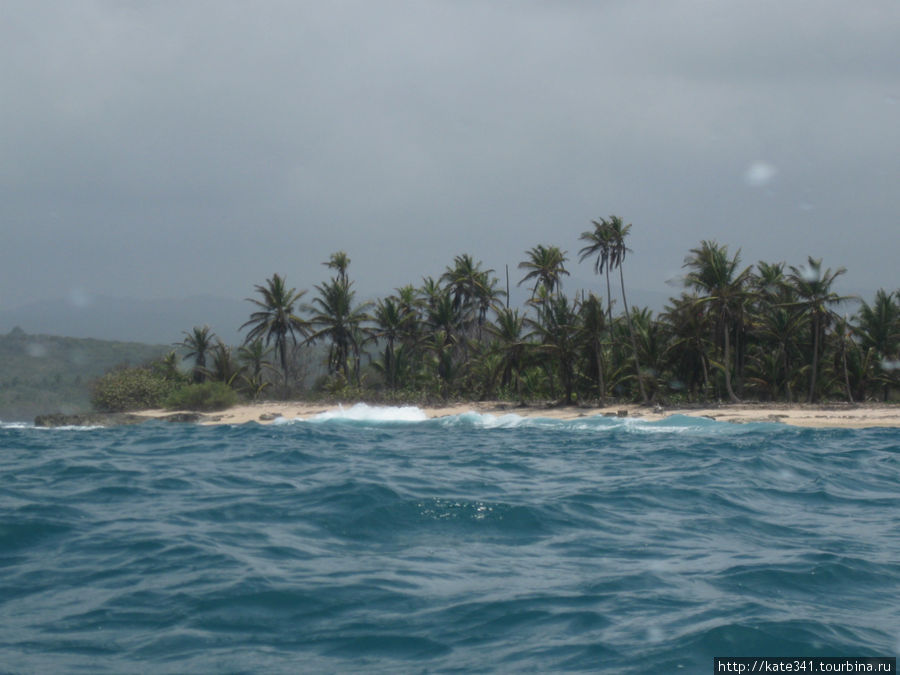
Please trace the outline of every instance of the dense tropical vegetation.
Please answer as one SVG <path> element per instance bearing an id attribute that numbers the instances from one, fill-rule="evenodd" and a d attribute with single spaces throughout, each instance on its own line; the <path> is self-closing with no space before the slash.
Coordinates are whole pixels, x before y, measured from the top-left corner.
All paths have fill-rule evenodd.
<path id="1" fill-rule="evenodd" d="M 591 222 L 594 228 L 581 233 L 578 259 L 605 280 L 606 298 L 582 291 L 567 293 L 563 280 L 570 275 L 568 253 L 555 245 L 539 244 L 523 252 L 518 283 L 531 293 L 523 307 L 510 307 L 508 269 L 505 291 L 494 271 L 467 254 L 458 254 L 438 277 L 426 277 L 373 302 L 359 302 L 350 273 L 350 257 L 340 250 L 323 263 L 334 275 L 315 287 L 308 304 L 300 303 L 308 291 L 291 289 L 279 273 L 257 286 L 244 344 L 233 352 L 206 327 L 194 327 L 178 346 L 192 365 L 191 386 L 218 381 L 246 398 L 322 396 L 395 402 L 454 398 L 606 404 L 616 401 L 679 403 L 756 400 L 792 402 L 894 400 L 900 395 L 900 291 L 879 290 L 871 304 L 860 298 L 854 315 L 847 316 L 849 298 L 837 294 L 834 281 L 846 270 L 828 268 L 812 257 L 799 267 L 782 262 L 742 263 L 740 252 L 710 239 L 687 251 L 683 289 L 657 317 L 648 309 L 628 305 L 624 268 L 631 225 L 614 215 Z M 623 311 L 613 314 L 620 298 Z M 618 290 L 609 278 L 618 275 Z"/>

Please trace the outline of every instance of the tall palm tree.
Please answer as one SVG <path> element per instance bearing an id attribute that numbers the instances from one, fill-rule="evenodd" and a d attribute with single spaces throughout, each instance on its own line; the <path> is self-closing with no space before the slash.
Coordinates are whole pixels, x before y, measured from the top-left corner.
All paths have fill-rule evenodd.
<path id="1" fill-rule="evenodd" d="M 829 268 L 822 270 L 822 260 L 808 256 L 808 265 L 802 268 L 791 266 L 791 273 L 788 277 L 800 299 L 796 304 L 810 317 L 811 323 L 813 348 L 811 361 L 808 403 L 815 401 L 820 350 L 826 327 L 837 315 L 828 307 L 850 299 L 850 296 L 840 296 L 831 289 L 837 277 L 845 273 L 846 269 L 841 267 L 834 271 Z"/>
<path id="2" fill-rule="evenodd" d="M 207 325 L 201 327 L 195 326 L 190 333 L 184 331 L 185 339 L 180 343 L 175 343 L 186 350 L 183 360 L 194 358 L 193 379 L 194 383 L 202 383 L 206 378 L 206 359 L 212 350 L 216 336 Z"/>
<path id="3" fill-rule="evenodd" d="M 596 255 L 593 267 L 596 275 L 605 273 L 607 289 L 607 312 L 608 324 L 612 326 L 612 300 L 610 280 L 610 263 L 612 251 L 611 223 L 602 217 L 599 222 L 591 220 L 595 230 L 582 232 L 580 239 L 588 243 L 579 250 L 579 263 Z"/>
<path id="4" fill-rule="evenodd" d="M 336 270 L 338 274 L 337 278 L 344 283 L 348 282 L 347 270 L 351 261 L 346 252 L 342 251 L 338 251 L 331 254 L 329 260 L 321 264 L 329 268 Z"/>
<path id="5" fill-rule="evenodd" d="M 559 292 L 561 288 L 561 277 L 571 274 L 565 269 L 566 253 L 555 246 L 538 245 L 525 252 L 529 259 L 519 263 L 518 268 L 528 270 L 518 285 L 522 285 L 525 281 L 536 280 L 532 292 L 532 299 L 536 296 L 540 287 L 545 288 L 550 295 Z"/>
<path id="6" fill-rule="evenodd" d="M 496 288 L 497 280 L 492 276 L 494 269 L 482 270 L 480 262 L 476 262 L 467 253 L 454 257 L 454 265 L 447 268 L 440 280 L 445 283 L 453 299 L 454 307 L 460 314 L 464 330 L 476 324 L 478 328 L 478 339 L 481 340 L 481 331 L 490 308 L 494 306 L 503 292 Z"/>
<path id="7" fill-rule="evenodd" d="M 733 389 L 731 378 L 732 367 L 731 338 L 744 303 L 748 295 L 747 284 L 751 271 L 750 266 L 739 272 L 740 249 L 729 259 L 727 246 L 721 245 L 714 241 L 703 240 L 699 248 L 690 249 L 691 255 L 685 259 L 684 267 L 691 269 L 685 278 L 685 284 L 697 290 L 701 295 L 696 302 L 708 304 L 714 317 L 718 333 L 722 336 L 724 346 L 723 369 L 727 394 L 732 402 L 740 402 Z"/>
<path id="8" fill-rule="evenodd" d="M 422 343 L 424 339 L 425 329 L 423 314 L 424 302 L 416 288 L 411 283 L 397 289 L 397 300 L 399 311 L 403 318 L 400 340 L 402 349 L 407 362 L 413 372 L 417 371 L 422 353 Z"/>
<path id="9" fill-rule="evenodd" d="M 393 296 L 378 301 L 372 317 L 375 323 L 374 338 L 386 340 L 386 344 L 383 357 L 383 364 L 388 386 L 391 390 L 396 387 L 396 371 L 395 344 L 401 339 L 407 318 L 403 314 L 402 305 Z"/>
<path id="10" fill-rule="evenodd" d="M 625 225 L 619 216 L 611 215 L 607 221 L 608 235 L 610 244 L 608 265 L 619 270 L 622 297 L 624 310 L 627 321 L 635 369 L 640 393 L 643 402 L 647 404 L 648 398 L 642 376 L 637 343 L 631 314 L 628 306 L 624 283 L 623 264 L 627 253 L 632 251 L 625 245 L 625 240 L 630 232 L 631 224 Z"/>
<path id="11" fill-rule="evenodd" d="M 285 279 L 276 273 L 267 281 L 265 286 L 256 285 L 255 289 L 263 299 L 246 298 L 259 309 L 239 329 L 250 328 L 245 341 L 250 342 L 258 338 L 264 338 L 266 346 L 273 342 L 278 355 L 284 380 L 285 392 L 288 385 L 287 347 L 288 336 L 295 344 L 298 336 L 305 337 L 309 331 L 309 323 L 298 315 L 299 307 L 295 307 L 306 292 L 287 287 Z"/>
<path id="12" fill-rule="evenodd" d="M 350 355 L 354 356 L 352 368 L 357 385 L 359 386 L 361 342 L 365 337 L 365 332 L 361 332 L 362 323 L 369 319 L 367 312 L 368 305 L 354 305 L 355 292 L 351 288 L 353 282 L 345 282 L 337 277 L 315 287 L 319 295 L 313 299 L 313 315 L 310 321 L 314 329 L 307 341 L 312 342 L 326 337 L 330 342 L 328 361 L 328 371 L 332 376 L 342 370 L 346 381 L 350 382 L 351 372 Z"/>

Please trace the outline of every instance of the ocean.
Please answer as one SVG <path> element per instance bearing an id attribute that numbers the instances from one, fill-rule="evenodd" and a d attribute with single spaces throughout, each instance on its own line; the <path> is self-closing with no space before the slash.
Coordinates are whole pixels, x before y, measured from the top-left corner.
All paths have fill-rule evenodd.
<path id="1" fill-rule="evenodd" d="M 733 424 L 676 416 L 659 423 L 588 416 L 573 421 L 467 414 L 428 421 L 420 409 L 356 407 L 310 420 L 268 425 L 209 426 L 150 423 L 130 427 L 41 429 L 19 424 L 0 424 L 0 671 L 14 673 L 361 673 L 520 672 L 711 673 L 714 656 L 896 656 L 900 646 L 900 429 L 804 429 L 775 424 Z"/>

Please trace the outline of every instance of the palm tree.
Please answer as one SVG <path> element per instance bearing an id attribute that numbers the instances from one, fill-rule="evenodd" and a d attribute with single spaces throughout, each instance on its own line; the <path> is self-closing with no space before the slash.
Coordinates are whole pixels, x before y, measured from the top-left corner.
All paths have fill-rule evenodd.
<path id="1" fill-rule="evenodd" d="M 609 274 L 612 249 L 611 228 L 610 222 L 601 217 L 600 222 L 591 220 L 594 227 L 594 231 L 585 231 L 579 237 L 588 243 L 579 252 L 579 262 L 596 255 L 594 266 L 595 274 L 605 273 L 607 289 L 607 312 L 608 324 L 612 326 L 612 300 Z"/>
<path id="2" fill-rule="evenodd" d="M 231 348 L 221 340 L 218 340 L 212 350 L 212 367 L 204 369 L 205 374 L 212 382 L 221 382 L 229 386 L 243 373 L 243 367 L 236 363 L 233 357 Z"/>
<path id="3" fill-rule="evenodd" d="M 650 398 L 655 401 L 660 384 L 664 380 L 663 375 L 665 369 L 665 359 L 667 355 L 666 335 L 661 324 L 653 319 L 651 310 L 644 308 L 632 307 L 632 324 L 640 356 L 640 360 L 644 367 L 642 377 L 645 381 L 645 386 L 649 385 L 651 389 Z"/>
<path id="4" fill-rule="evenodd" d="M 338 274 L 337 278 L 344 283 L 348 282 L 347 270 L 351 261 L 346 252 L 343 251 L 339 251 L 331 254 L 329 260 L 321 264 L 331 269 L 337 270 Z"/>
<path id="5" fill-rule="evenodd" d="M 716 242 L 703 240 L 699 248 L 690 249 L 691 256 L 685 258 L 684 267 L 691 269 L 685 278 L 685 284 L 703 294 L 696 302 L 709 305 L 715 321 L 717 332 L 722 335 L 724 344 L 723 367 L 726 390 L 731 401 L 736 403 L 740 401 L 733 389 L 731 379 L 732 362 L 731 347 L 731 337 L 748 294 L 746 286 L 751 270 L 750 266 L 739 272 L 740 250 L 730 259 L 727 247 Z"/>
<path id="6" fill-rule="evenodd" d="M 633 323 L 626 296 L 623 271 L 623 265 L 627 252 L 632 252 L 625 244 L 625 239 L 630 232 L 631 224 L 625 225 L 619 216 L 611 215 L 606 223 L 610 244 L 608 265 L 619 270 L 623 305 L 627 321 L 637 379 L 642 401 L 647 404 L 648 398 L 643 382 L 636 338 Z"/>
<path id="7" fill-rule="evenodd" d="M 580 307 L 580 338 L 589 354 L 591 363 L 596 369 L 597 377 L 598 393 L 601 403 L 605 400 L 606 394 L 604 359 L 603 338 L 607 333 L 608 329 L 601 299 L 591 292 L 587 299 L 583 298 Z"/>
<path id="8" fill-rule="evenodd" d="M 882 365 L 879 369 L 882 373 L 880 377 L 883 389 L 883 400 L 887 402 L 893 379 L 892 375 L 895 367 L 885 368 L 885 364 L 894 364 L 900 357 L 900 292 L 892 293 L 879 289 L 871 306 L 863 300 L 856 319 L 860 343 L 863 349 L 874 352 L 876 356 L 875 362 Z M 893 300 L 896 294 L 897 300 Z"/>
<path id="9" fill-rule="evenodd" d="M 151 369 L 156 373 L 165 379 L 174 382 L 183 381 L 186 379 L 179 370 L 178 365 L 177 355 L 175 350 L 170 350 L 165 356 L 151 364 Z M 183 346 L 182 342 L 179 346 Z"/>
<path id="10" fill-rule="evenodd" d="M 852 298 L 848 296 L 840 296 L 830 289 L 836 278 L 847 271 L 843 266 L 834 271 L 829 268 L 822 272 L 822 259 L 815 259 L 809 256 L 807 266 L 803 268 L 791 267 L 791 273 L 788 277 L 800 299 L 797 303 L 811 319 L 813 349 L 811 363 L 808 402 L 811 403 L 815 401 L 820 347 L 822 343 L 826 326 L 837 316 L 828 307 Z"/>
<path id="11" fill-rule="evenodd" d="M 666 326 L 669 333 L 667 357 L 678 379 L 674 388 L 687 387 L 690 397 L 699 389 L 704 396 L 709 384 L 709 353 L 707 336 L 710 334 L 708 313 L 703 311 L 696 294 L 688 294 L 683 292 L 679 298 L 671 298 L 661 318 Z"/>
<path id="12" fill-rule="evenodd" d="M 185 339 L 180 343 L 176 343 L 177 346 L 181 346 L 188 351 L 183 357 L 183 360 L 194 358 L 193 379 L 194 383 L 202 383 L 206 377 L 206 359 L 213 347 L 213 342 L 216 337 L 214 333 L 210 330 L 209 326 L 204 325 L 203 327 L 195 326 L 190 333 L 184 331 Z"/>
<path id="13" fill-rule="evenodd" d="M 386 375 L 388 387 L 393 390 L 396 385 L 396 374 L 395 343 L 401 339 L 406 321 L 401 305 L 393 296 L 378 301 L 373 317 L 376 327 L 372 334 L 378 339 L 384 339 L 386 343 L 383 359 L 384 370 Z"/>
<path id="14" fill-rule="evenodd" d="M 492 276 L 494 269 L 482 270 L 480 262 L 476 262 L 467 253 L 455 257 L 453 267 L 448 267 L 441 278 L 452 296 L 454 307 L 460 314 L 463 327 L 466 328 L 474 324 L 478 327 L 478 340 L 481 340 L 481 331 L 490 308 L 496 305 L 497 300 L 504 292 L 496 288 L 497 280 Z"/>
<path id="15" fill-rule="evenodd" d="M 350 356 L 354 356 L 353 365 L 353 374 L 359 386 L 361 342 L 365 335 L 360 330 L 362 323 L 368 320 L 367 305 L 354 306 L 355 291 L 351 288 L 353 282 L 346 282 L 337 277 L 319 286 L 315 286 L 319 296 L 313 299 L 313 309 L 315 313 L 310 320 L 314 330 L 308 339 L 310 343 L 326 337 L 331 343 L 328 356 L 328 372 L 332 375 L 342 371 L 346 381 L 350 382 Z"/>
<path id="16" fill-rule="evenodd" d="M 533 279 L 535 283 L 532 293 L 532 299 L 537 295 L 539 287 L 544 287 L 550 296 L 561 289 L 561 276 L 568 276 L 569 272 L 565 269 L 566 253 L 555 246 L 538 245 L 525 252 L 529 259 L 519 263 L 518 268 L 528 270 L 519 285 Z"/>
<path id="17" fill-rule="evenodd" d="M 526 354 L 529 346 L 524 334 L 525 320 L 519 314 L 518 309 L 504 308 L 498 309 L 495 323 L 488 325 L 488 331 L 493 337 L 500 357 L 497 364 L 497 374 L 501 374 L 501 385 L 507 386 L 514 381 L 516 395 L 521 401 L 521 374 L 524 367 Z"/>
<path id="18" fill-rule="evenodd" d="M 246 298 L 258 307 L 258 311 L 252 313 L 250 319 L 241 326 L 241 331 L 248 326 L 252 329 L 248 332 L 245 342 L 250 342 L 258 338 L 264 338 L 266 346 L 273 342 L 279 358 L 284 379 L 285 393 L 288 385 L 287 344 L 288 336 L 296 344 L 297 335 L 306 336 L 309 329 L 308 322 L 296 314 L 295 306 L 306 292 L 287 287 L 284 278 L 275 273 L 268 281 L 266 286 L 256 285 L 255 290 L 262 296 L 262 300 Z"/>
<path id="19" fill-rule="evenodd" d="M 552 295 L 548 293 L 542 302 L 536 305 L 538 313 L 537 319 L 528 321 L 534 329 L 533 334 L 539 338 L 539 349 L 555 358 L 565 394 L 565 402 L 569 404 L 573 403 L 574 383 L 574 367 L 577 354 L 577 337 L 580 327 L 577 303 L 570 304 L 566 296 L 560 294 Z M 552 366 L 548 365 L 548 374 L 552 372 Z"/>
<path id="20" fill-rule="evenodd" d="M 238 348 L 238 359 L 243 368 L 241 377 L 244 383 L 244 388 L 255 400 L 270 383 L 265 378 L 265 371 L 274 369 L 272 365 L 267 359 L 268 354 L 272 351 L 272 347 L 267 347 L 260 337 Z"/>

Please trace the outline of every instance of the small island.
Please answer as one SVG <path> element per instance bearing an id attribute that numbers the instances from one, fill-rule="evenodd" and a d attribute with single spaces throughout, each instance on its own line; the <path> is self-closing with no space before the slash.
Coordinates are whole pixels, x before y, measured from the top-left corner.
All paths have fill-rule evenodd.
<path id="1" fill-rule="evenodd" d="M 468 254 L 456 255 L 441 275 L 399 288 L 387 297 L 360 303 L 349 273 L 350 257 L 340 250 L 323 263 L 332 275 L 310 292 L 290 287 L 285 277 L 277 273 L 254 288 L 241 346 L 226 345 L 209 326 L 194 326 L 166 355 L 143 366 L 110 370 L 91 385 L 95 415 L 78 417 L 84 424 L 134 423 L 150 417 L 172 421 L 227 424 L 312 416 L 342 404 L 421 407 L 431 417 L 469 411 L 565 418 L 605 414 L 653 420 L 677 413 L 734 422 L 761 421 L 821 426 L 898 426 L 900 379 L 900 291 L 879 290 L 872 300 L 839 295 L 833 288 L 846 269 L 832 269 L 811 256 L 801 265 L 764 261 L 742 266 L 740 253 L 714 241 L 703 241 L 684 257 L 683 291 L 656 316 L 647 308 L 629 306 L 624 273 L 630 225 L 615 215 L 595 221 L 580 237 L 577 261 L 590 264 L 606 290 L 605 295 L 563 288 L 571 254 L 557 246 L 542 243 L 524 252 L 517 283 L 529 293 L 523 306 L 510 307 L 510 270 L 501 278 Z M 41 416 L 36 424 L 76 423 L 72 417 Z"/>

